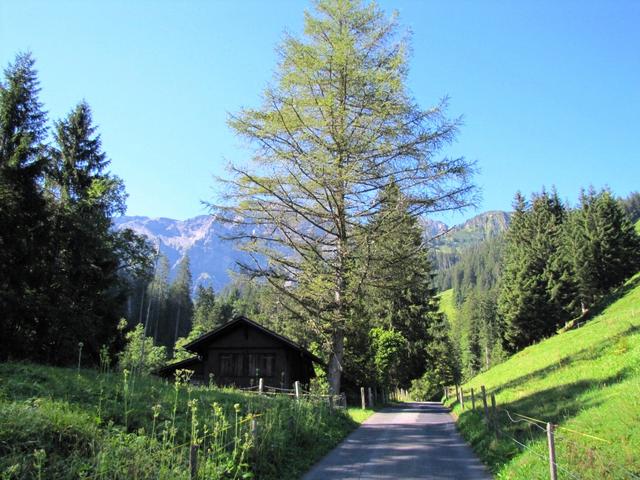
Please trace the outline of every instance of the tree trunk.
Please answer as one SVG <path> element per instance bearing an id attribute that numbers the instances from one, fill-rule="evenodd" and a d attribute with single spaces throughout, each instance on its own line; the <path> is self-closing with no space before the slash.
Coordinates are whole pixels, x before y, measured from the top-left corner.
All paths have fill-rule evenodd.
<path id="1" fill-rule="evenodd" d="M 181 302 L 178 302 L 176 319 L 175 324 L 174 340 L 173 345 L 174 353 L 175 351 L 175 346 L 178 336 L 179 327 L 180 319 Z"/>
<path id="2" fill-rule="evenodd" d="M 330 393 L 334 395 L 340 395 L 342 364 L 344 352 L 344 335 L 342 329 L 338 328 L 333 334 L 332 342 L 333 344 L 333 349 L 330 356 L 328 371 L 328 377 L 330 388 Z"/>

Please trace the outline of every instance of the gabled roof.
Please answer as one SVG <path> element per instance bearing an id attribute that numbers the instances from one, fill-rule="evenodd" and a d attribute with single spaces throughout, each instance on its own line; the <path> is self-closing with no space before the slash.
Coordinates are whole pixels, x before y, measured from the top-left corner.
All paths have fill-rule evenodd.
<path id="1" fill-rule="evenodd" d="M 161 368 L 157 369 L 156 373 L 160 374 L 166 371 L 172 371 L 176 369 L 189 367 L 194 365 L 200 363 L 201 359 L 197 356 L 194 356 L 180 361 L 168 364 Z"/>
<path id="2" fill-rule="evenodd" d="M 285 337 L 274 332 L 242 315 L 241 315 L 236 317 L 232 320 L 217 328 L 209 332 L 202 335 L 184 346 L 184 349 L 197 353 L 200 347 L 204 346 L 211 340 L 221 335 L 235 327 L 241 324 L 245 324 L 249 326 L 257 329 L 263 333 L 285 344 L 292 349 L 299 351 L 303 355 L 308 357 L 313 361 L 324 366 L 325 364 L 322 360 L 304 348 Z"/>

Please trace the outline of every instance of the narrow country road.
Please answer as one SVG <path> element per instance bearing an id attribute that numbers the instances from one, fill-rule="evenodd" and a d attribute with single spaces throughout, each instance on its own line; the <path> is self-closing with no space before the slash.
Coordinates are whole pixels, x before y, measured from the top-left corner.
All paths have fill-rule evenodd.
<path id="1" fill-rule="evenodd" d="M 386 409 L 374 414 L 306 474 L 302 480 L 369 479 L 439 479 L 490 480 L 491 476 L 456 430 L 454 421 L 446 408 L 435 402 L 409 403 L 400 406 Z"/>

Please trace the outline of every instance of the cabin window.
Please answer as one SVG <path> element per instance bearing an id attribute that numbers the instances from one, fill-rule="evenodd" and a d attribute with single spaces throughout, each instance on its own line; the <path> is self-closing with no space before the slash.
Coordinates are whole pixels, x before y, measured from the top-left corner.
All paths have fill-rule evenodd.
<path id="1" fill-rule="evenodd" d="M 251 377 L 259 377 L 260 375 L 260 370 L 258 360 L 259 355 L 255 354 L 249 354 L 248 357 L 248 375 Z"/>
<path id="2" fill-rule="evenodd" d="M 275 365 L 275 355 L 271 354 L 262 354 L 261 357 L 261 369 L 263 376 L 267 377 L 271 377 L 274 375 Z"/>
<path id="3" fill-rule="evenodd" d="M 233 355 L 229 354 L 220 354 L 220 372 L 221 376 L 233 376 Z"/>
<path id="4" fill-rule="evenodd" d="M 275 373 L 275 354 L 248 354 L 248 373 L 250 377 L 272 377 Z"/>
<path id="5" fill-rule="evenodd" d="M 238 377 L 243 375 L 243 354 L 220 354 L 220 368 L 221 376 L 226 377 L 234 376 Z"/>

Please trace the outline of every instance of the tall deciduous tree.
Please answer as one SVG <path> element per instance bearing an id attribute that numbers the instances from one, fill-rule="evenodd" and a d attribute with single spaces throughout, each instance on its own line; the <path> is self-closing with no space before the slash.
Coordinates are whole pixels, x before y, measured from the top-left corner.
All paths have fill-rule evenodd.
<path id="1" fill-rule="evenodd" d="M 329 357 L 329 379 L 333 392 L 339 392 L 346 330 L 350 322 L 353 303 L 353 263 L 367 253 L 369 238 L 361 231 L 378 209 L 378 194 L 393 178 L 410 203 L 412 215 L 463 207 L 469 203 L 474 191 L 470 181 L 473 166 L 463 159 L 438 158 L 440 149 L 454 138 L 459 122 L 448 120 L 444 113 L 446 101 L 426 110 L 419 108 L 406 90 L 408 42 L 398 37 L 395 17 L 388 20 L 375 4 L 364 5 L 353 0 L 322 0 L 316 3 L 315 13 L 306 13 L 303 38 L 286 37 L 280 49 L 281 56 L 274 86 L 265 89 L 262 108 L 243 110 L 229 119 L 232 128 L 255 146 L 252 166 L 232 166 L 233 177 L 225 182 L 229 188 L 225 207 L 228 219 L 239 224 L 241 232 L 236 236 L 255 261 L 243 265 L 245 272 L 266 278 L 288 301 L 286 307 L 322 338 Z"/>

